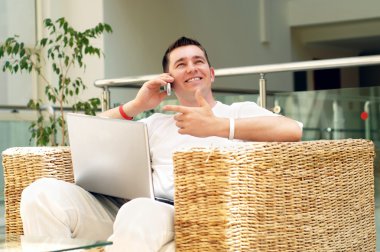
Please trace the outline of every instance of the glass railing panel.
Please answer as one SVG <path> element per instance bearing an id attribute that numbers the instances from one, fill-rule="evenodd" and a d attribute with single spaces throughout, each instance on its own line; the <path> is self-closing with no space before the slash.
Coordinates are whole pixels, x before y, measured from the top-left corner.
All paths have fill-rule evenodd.
<path id="1" fill-rule="evenodd" d="M 21 121 L 0 121 L 0 148 L 1 152 L 10 147 L 29 146 L 30 133 L 28 128 L 30 124 L 29 122 Z M 1 189 L 0 200 L 3 200 L 3 191 L 4 187 L 3 178 L 3 169 L 2 167 L 0 177 L 1 175 L 0 185 Z M 2 159 L 0 155 L 1 164 L 2 166 Z"/>
<path id="2" fill-rule="evenodd" d="M 30 123 L 26 121 L 6 121 L 0 120 L 0 153 L 6 149 L 12 147 L 27 146 L 31 145 L 29 143 L 30 133 L 28 129 Z M 2 164 L 2 157 L 0 154 L 0 191 L 1 189 L 0 196 L 0 233 L 2 233 L 4 229 L 4 176 Z"/>
<path id="3" fill-rule="evenodd" d="M 380 87 L 370 87 L 368 88 L 353 88 L 330 90 L 313 91 L 280 93 L 275 94 L 274 101 L 283 115 L 293 118 L 300 121 L 304 124 L 304 140 L 323 139 L 363 138 L 372 140 L 376 143 L 379 142 L 380 104 Z"/>
<path id="4" fill-rule="evenodd" d="M 380 248 L 380 147 L 380 87 L 370 87 L 366 88 L 352 88 L 332 90 L 281 93 L 275 94 L 275 102 L 279 107 L 283 115 L 291 117 L 304 123 L 303 140 L 327 139 L 359 138 L 372 140 L 375 145 L 375 151 L 376 153 L 374 166 L 375 182 L 375 213 L 377 236 L 377 248 Z"/>

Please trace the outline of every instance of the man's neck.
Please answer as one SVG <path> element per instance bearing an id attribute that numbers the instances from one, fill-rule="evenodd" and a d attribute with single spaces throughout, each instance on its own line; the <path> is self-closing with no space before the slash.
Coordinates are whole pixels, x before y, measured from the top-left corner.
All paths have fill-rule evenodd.
<path id="1" fill-rule="evenodd" d="M 197 101 L 195 100 L 190 101 L 188 100 L 179 100 L 179 102 L 182 106 L 193 107 L 199 107 L 199 105 Z M 205 99 L 211 108 L 213 108 L 216 104 L 217 103 L 213 96 L 212 95 L 209 97 L 205 97 Z"/>

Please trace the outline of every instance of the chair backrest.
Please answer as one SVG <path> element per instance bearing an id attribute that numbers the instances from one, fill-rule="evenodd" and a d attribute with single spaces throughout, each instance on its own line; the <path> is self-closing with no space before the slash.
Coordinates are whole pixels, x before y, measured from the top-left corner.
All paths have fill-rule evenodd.
<path id="1" fill-rule="evenodd" d="M 348 140 L 323 140 L 288 143 L 234 143 L 229 146 L 214 148 L 195 148 L 174 153 L 175 205 L 175 231 L 177 251 L 375 251 L 374 186 L 374 145 L 371 141 L 347 139 Z"/>

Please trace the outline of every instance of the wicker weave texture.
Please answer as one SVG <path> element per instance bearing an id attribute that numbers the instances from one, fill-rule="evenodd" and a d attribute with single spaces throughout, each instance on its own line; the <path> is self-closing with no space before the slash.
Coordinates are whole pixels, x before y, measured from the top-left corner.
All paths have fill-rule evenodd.
<path id="1" fill-rule="evenodd" d="M 348 140 L 325 140 L 290 143 L 237 143 L 230 146 L 206 149 L 202 148 L 179 151 L 174 154 L 175 204 L 175 231 L 177 251 L 375 251 L 374 188 L 374 178 L 373 169 L 374 147 L 371 141 L 346 139 Z"/>
<path id="2" fill-rule="evenodd" d="M 44 177 L 53 177 L 70 182 L 74 182 L 73 177 L 70 147 L 15 147 L 3 151 L 2 155 L 3 159 L 4 175 L 5 212 L 5 225 L 7 234 L 23 234 L 23 231 L 21 219 L 19 212 L 20 198 L 23 189 L 37 179 Z"/>

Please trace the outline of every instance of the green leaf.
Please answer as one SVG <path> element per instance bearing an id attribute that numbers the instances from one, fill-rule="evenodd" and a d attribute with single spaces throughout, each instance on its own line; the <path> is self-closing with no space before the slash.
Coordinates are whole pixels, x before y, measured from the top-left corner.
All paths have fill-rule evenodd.
<path id="1" fill-rule="evenodd" d="M 66 34 L 68 31 L 68 23 L 66 22 L 63 26 L 63 28 Z"/>
<path id="2" fill-rule="evenodd" d="M 114 32 L 113 31 L 110 25 L 106 23 L 104 24 L 105 30 L 106 32 L 110 33 Z"/>
<path id="3" fill-rule="evenodd" d="M 8 47 L 7 48 L 7 53 L 9 56 L 12 52 L 13 48 L 10 46 Z"/>
<path id="4" fill-rule="evenodd" d="M 20 51 L 19 55 L 21 56 L 19 57 L 23 57 L 24 56 L 26 51 L 25 50 L 23 47 Z"/>
<path id="5" fill-rule="evenodd" d="M 4 69 L 7 69 L 9 67 L 10 63 L 9 61 L 6 61 L 4 65 Z"/>
<path id="6" fill-rule="evenodd" d="M 15 43 L 14 47 L 13 48 L 13 54 L 17 54 L 19 50 L 19 43 Z"/>
<path id="7" fill-rule="evenodd" d="M 64 36 L 63 40 L 64 44 L 64 47 L 66 47 L 68 43 L 68 40 L 67 36 Z"/>
<path id="8" fill-rule="evenodd" d="M 14 37 L 10 37 L 6 39 L 5 44 L 5 45 L 10 46 L 10 44 L 14 43 L 15 42 L 15 38 Z"/>
<path id="9" fill-rule="evenodd" d="M 45 27 L 48 27 L 52 25 L 52 22 L 50 18 L 46 18 L 43 23 L 44 23 Z"/>
<path id="10" fill-rule="evenodd" d="M 58 75 L 60 74 L 60 69 L 58 68 L 56 63 L 53 63 L 52 66 L 54 72 Z"/>
<path id="11" fill-rule="evenodd" d="M 56 20 L 58 21 L 55 22 L 59 23 L 59 27 L 62 27 L 66 22 L 64 18 L 62 17 Z"/>
<path id="12" fill-rule="evenodd" d="M 55 42 L 57 42 L 62 39 L 63 35 L 62 34 L 60 35 L 56 38 Z"/>
<path id="13" fill-rule="evenodd" d="M 66 68 L 69 64 L 69 60 L 70 60 L 68 56 L 66 56 L 64 61 Z"/>
<path id="14" fill-rule="evenodd" d="M 30 99 L 27 104 L 27 107 L 33 109 L 34 109 L 35 105 L 34 100 Z"/>
<path id="15" fill-rule="evenodd" d="M 45 47 L 48 40 L 47 38 L 43 38 L 42 40 L 41 38 L 40 45 L 43 47 Z"/>
<path id="16" fill-rule="evenodd" d="M 52 53 L 52 48 L 49 48 L 47 52 L 47 57 L 50 58 Z"/>

